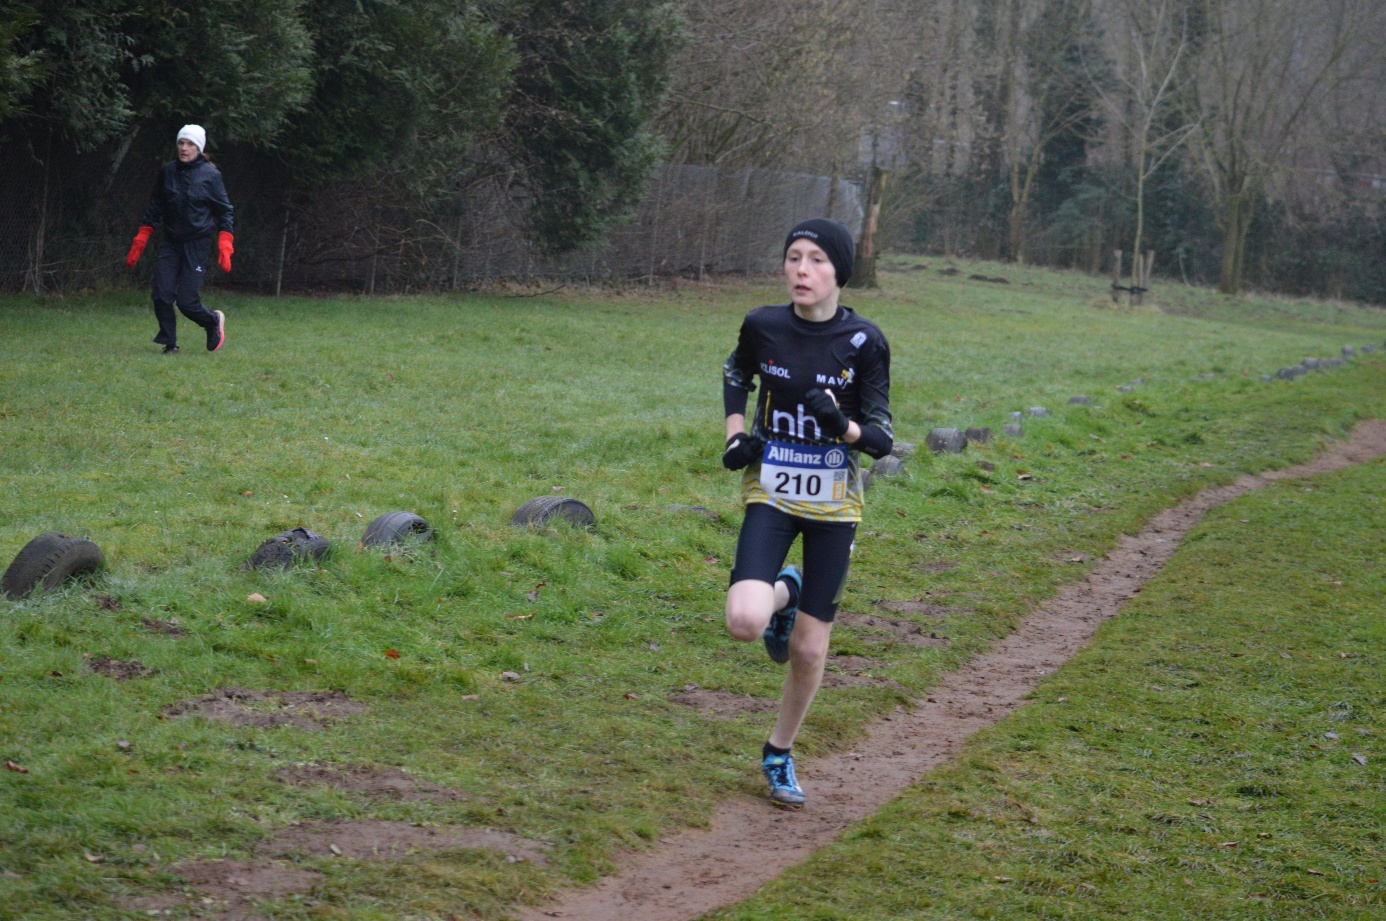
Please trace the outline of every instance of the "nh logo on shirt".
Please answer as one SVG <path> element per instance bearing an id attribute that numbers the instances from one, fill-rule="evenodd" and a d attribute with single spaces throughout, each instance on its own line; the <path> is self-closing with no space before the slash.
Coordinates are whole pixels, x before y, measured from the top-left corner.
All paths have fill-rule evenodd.
<path id="1" fill-rule="evenodd" d="M 773 409 L 771 419 L 771 431 L 777 435 L 786 435 L 806 440 L 822 440 L 823 434 L 816 419 L 811 415 L 806 413 L 803 403 L 797 405 L 797 417 L 789 412 Z M 811 424 L 813 428 L 813 434 L 809 434 L 807 428 Z"/>

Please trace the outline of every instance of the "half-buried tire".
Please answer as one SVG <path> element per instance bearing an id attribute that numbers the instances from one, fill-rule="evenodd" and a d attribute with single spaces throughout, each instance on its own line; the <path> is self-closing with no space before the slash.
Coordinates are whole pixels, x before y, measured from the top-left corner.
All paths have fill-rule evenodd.
<path id="1" fill-rule="evenodd" d="M 46 532 L 32 539 L 17 555 L 6 571 L 0 584 L 0 588 L 7 597 L 18 599 L 37 589 L 46 591 L 56 588 L 68 579 L 97 571 L 105 567 L 104 557 L 99 547 L 91 541 L 59 532 Z"/>
<path id="2" fill-rule="evenodd" d="M 595 515 L 588 506 L 578 500 L 558 496 L 549 495 L 536 498 L 526 503 L 517 510 L 509 521 L 515 526 L 544 525 L 557 521 L 564 521 L 580 528 L 591 528 L 595 523 Z"/>
<path id="3" fill-rule="evenodd" d="M 424 541 L 432 538 L 433 530 L 427 521 L 418 515 L 409 512 L 397 511 L 381 515 L 368 525 L 361 542 L 365 547 L 384 546 L 401 543 L 409 540 Z"/>
<path id="4" fill-rule="evenodd" d="M 876 460 L 872 465 L 873 478 L 896 476 L 903 471 L 903 464 L 900 459 L 890 454 Z"/>
<path id="5" fill-rule="evenodd" d="M 329 539 L 305 528 L 299 527 L 279 534 L 263 542 L 244 565 L 245 569 L 270 570 L 288 570 L 297 562 L 321 560 L 329 551 L 331 545 Z"/>

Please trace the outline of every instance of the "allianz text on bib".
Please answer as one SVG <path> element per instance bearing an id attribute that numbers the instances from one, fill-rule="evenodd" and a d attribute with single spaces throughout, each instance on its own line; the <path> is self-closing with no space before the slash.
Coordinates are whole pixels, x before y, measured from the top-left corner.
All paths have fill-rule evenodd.
<path id="1" fill-rule="evenodd" d="M 760 485 L 771 497 L 803 502 L 824 502 L 841 501 L 846 497 L 848 478 L 848 449 L 841 445 L 816 446 L 787 443 L 773 440 L 766 443 L 762 461 Z"/>

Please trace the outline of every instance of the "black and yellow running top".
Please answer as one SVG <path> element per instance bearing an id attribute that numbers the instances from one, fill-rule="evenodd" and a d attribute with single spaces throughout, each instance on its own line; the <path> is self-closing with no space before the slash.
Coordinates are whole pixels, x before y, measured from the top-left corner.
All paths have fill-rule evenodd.
<path id="1" fill-rule="evenodd" d="M 889 405 L 889 346 L 879 327 L 844 306 L 829 321 L 811 322 L 798 317 L 790 304 L 759 307 L 747 314 L 741 327 L 737 346 L 723 366 L 725 415 L 745 413 L 748 394 L 755 389 L 754 377 L 759 374 L 762 384 L 751 426 L 752 432 L 766 440 L 815 445 L 841 443 L 823 436 L 815 419 L 803 403 L 804 393 L 813 388 L 831 390 L 844 414 L 864 429 L 873 427 L 886 437 L 871 440 L 888 451 L 893 435 Z M 754 463 L 745 471 L 742 490 L 744 503 L 765 503 L 794 516 L 816 520 L 860 522 L 863 504 L 858 450 L 849 450 L 849 482 L 845 497 L 837 501 L 808 503 L 771 496 L 760 485 L 761 463 Z"/>

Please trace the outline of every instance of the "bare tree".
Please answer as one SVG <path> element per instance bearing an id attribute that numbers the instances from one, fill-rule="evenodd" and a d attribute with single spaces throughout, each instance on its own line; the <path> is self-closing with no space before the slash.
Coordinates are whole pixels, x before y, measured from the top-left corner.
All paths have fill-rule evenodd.
<path id="1" fill-rule="evenodd" d="M 1170 156 L 1180 150 L 1198 125 L 1189 123 L 1174 103 L 1178 80 L 1189 46 L 1189 24 L 1186 6 L 1177 0 L 1115 0 L 1107 5 L 1110 41 L 1118 47 L 1112 56 L 1116 64 L 1110 76 L 1104 61 L 1089 71 L 1094 86 L 1106 104 L 1106 111 L 1129 144 L 1136 178 L 1135 200 L 1136 212 L 1132 268 L 1133 287 L 1139 283 L 1145 216 L 1145 193 L 1148 180 Z"/>
<path id="2" fill-rule="evenodd" d="M 1012 93 L 1012 129 L 1008 134 L 1010 186 L 1010 255 L 1018 262 L 1026 261 L 1026 220 L 1035 183 L 1051 145 L 1065 134 L 1086 133 L 1094 115 L 1095 94 L 1084 68 L 1084 61 L 1098 56 L 1099 41 L 1095 34 L 1091 0 L 1039 0 L 1030 2 L 1028 10 L 1016 14 L 1015 24 L 1024 29 L 1017 33 L 1021 53 L 1015 62 L 1023 68 L 1025 97 Z"/>
<path id="3" fill-rule="evenodd" d="M 999 149 L 1010 194 L 1009 225 L 1009 255 L 1018 262 L 1025 262 L 1027 217 L 1036 181 L 1055 142 L 1066 135 L 1086 134 L 1095 115 L 1095 93 L 1084 69 L 1084 60 L 1100 56 L 1090 0 L 1001 0 L 993 5 L 986 27 L 995 68 L 990 77 L 990 89 L 978 95 L 999 135 Z"/>
<path id="4" fill-rule="evenodd" d="M 678 63 L 679 76 L 660 119 L 675 162 L 725 166 L 798 166 L 828 173 L 855 155 L 860 134 L 887 102 L 903 93 L 920 26 L 914 8 L 920 0 L 767 0 L 684 0 L 682 7 L 690 38 Z"/>
<path id="5" fill-rule="evenodd" d="M 1197 161 L 1208 180 L 1224 245 L 1219 288 L 1225 293 L 1237 293 L 1242 282 L 1248 233 L 1257 201 L 1297 147 L 1312 143 L 1311 129 L 1320 105 L 1345 83 L 1353 81 L 1371 56 L 1359 54 L 1362 44 L 1379 41 L 1382 13 L 1378 0 L 1196 0 L 1193 7 L 1200 19 L 1200 31 L 1193 38 L 1197 59 L 1181 95 L 1188 122 L 1199 125 L 1192 138 Z"/>

